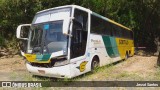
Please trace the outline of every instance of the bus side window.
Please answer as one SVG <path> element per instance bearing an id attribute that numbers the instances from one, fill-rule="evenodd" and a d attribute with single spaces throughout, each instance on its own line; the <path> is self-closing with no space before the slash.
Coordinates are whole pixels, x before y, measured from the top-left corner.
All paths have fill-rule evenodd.
<path id="1" fill-rule="evenodd" d="M 104 33 L 105 35 L 109 35 L 110 37 L 111 33 L 111 29 L 112 31 L 111 24 L 109 22 L 105 21 L 104 22 Z"/>
<path id="2" fill-rule="evenodd" d="M 114 24 L 111 24 L 112 29 L 111 33 L 111 37 L 112 36 L 116 37 L 116 28 Z"/>

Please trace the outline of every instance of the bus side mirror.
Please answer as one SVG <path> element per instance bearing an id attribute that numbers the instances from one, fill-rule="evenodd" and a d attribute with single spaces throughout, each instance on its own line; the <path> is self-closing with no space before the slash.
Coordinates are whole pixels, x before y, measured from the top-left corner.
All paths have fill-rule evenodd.
<path id="1" fill-rule="evenodd" d="M 71 22 L 72 23 L 74 19 L 74 17 L 70 17 L 66 19 L 64 19 L 63 28 L 63 34 L 68 36 L 71 37 L 73 36 L 69 33 L 68 34 L 69 28 L 69 23 Z"/>
<path id="2" fill-rule="evenodd" d="M 28 40 L 28 38 L 29 29 L 30 28 L 31 24 L 23 24 L 21 25 L 20 25 L 17 27 L 16 36 L 18 39 L 27 40 Z M 26 27 L 28 29 L 28 31 L 27 29 L 26 31 Z M 28 28 L 27 27 L 29 27 Z"/>

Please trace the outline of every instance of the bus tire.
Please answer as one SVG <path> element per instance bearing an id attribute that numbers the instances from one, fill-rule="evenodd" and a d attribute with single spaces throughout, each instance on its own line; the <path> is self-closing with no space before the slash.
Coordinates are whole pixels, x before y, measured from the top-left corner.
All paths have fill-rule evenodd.
<path id="1" fill-rule="evenodd" d="M 92 60 L 91 67 L 91 71 L 92 71 L 96 68 L 100 66 L 99 64 L 99 60 L 98 56 L 94 56 L 94 58 Z"/>

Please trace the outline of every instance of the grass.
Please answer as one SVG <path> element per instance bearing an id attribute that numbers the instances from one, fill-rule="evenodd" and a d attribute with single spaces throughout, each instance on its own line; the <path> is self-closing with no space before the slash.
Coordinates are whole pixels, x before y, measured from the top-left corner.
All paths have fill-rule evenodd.
<path id="1" fill-rule="evenodd" d="M 119 73 L 114 72 L 115 68 L 116 70 L 115 64 L 119 64 L 117 63 L 113 63 L 102 67 L 96 68 L 94 71 L 86 73 L 77 77 L 70 79 L 66 78 L 62 79 L 57 79 L 45 77 L 38 76 L 34 76 L 33 74 L 33 77 L 30 73 L 26 72 L 24 73 L 26 74 L 19 74 L 24 77 L 22 79 L 26 81 L 64 81 L 68 82 L 77 81 L 90 81 L 94 80 L 92 81 L 107 80 L 124 80 L 125 78 L 135 80 L 133 79 L 139 78 L 137 79 L 141 79 L 141 77 L 134 73 L 123 72 Z M 18 74 L 14 73 L 13 73 L 12 77 L 14 78 L 14 77 L 16 78 Z"/>
<path id="2" fill-rule="evenodd" d="M 19 80 L 30 81 L 64 81 L 68 82 L 77 81 L 93 81 L 110 80 L 146 80 L 146 79 L 145 77 L 139 75 L 137 71 L 137 73 L 135 72 L 124 71 L 120 71 L 120 68 L 119 71 L 117 69 L 119 68 L 115 65 L 118 64 L 119 64 L 119 63 L 123 65 L 124 64 L 122 60 L 121 62 L 118 62 L 114 63 L 101 67 L 95 69 L 94 71 L 90 72 L 84 74 L 71 79 L 66 78 L 62 79 L 48 78 L 49 77 L 34 76 L 34 75 L 32 76 L 29 72 L 25 71 L 27 72 L 17 73 L 13 72 L 11 75 L 11 77 L 13 80 L 17 80 L 17 76 L 23 76 L 19 78 L 21 79 Z M 157 70 L 157 72 L 154 77 L 151 72 L 151 75 L 149 74 L 146 75 L 149 76 L 150 76 L 147 80 L 151 80 L 156 79 L 160 80 L 160 70 Z M 126 61 L 125 62 L 125 63 L 129 63 L 129 60 L 128 60 Z"/>
<path id="3" fill-rule="evenodd" d="M 133 81 L 131 80 L 136 81 L 134 80 L 140 81 L 144 79 L 144 78 L 135 73 L 126 72 L 122 72 L 116 75 L 115 76 L 116 79 L 119 80 L 126 80 Z M 113 76 L 112 78 L 114 78 Z"/>
<path id="4" fill-rule="evenodd" d="M 122 70 L 121 72 L 121 68 L 125 68 L 128 66 L 132 65 L 132 63 L 136 62 L 136 58 L 135 60 L 125 60 L 124 62 L 122 61 L 115 63 L 110 64 L 99 68 L 96 68 L 93 72 L 89 72 L 74 78 L 70 79 L 65 78 L 63 79 L 57 79 L 45 77 L 35 76 L 33 74 L 33 76 L 27 71 L 19 73 L 15 72 L 11 73 L 11 75 L 12 79 L 18 81 L 16 80 L 33 81 L 56 81 L 58 82 L 65 81 L 65 83 L 60 83 L 60 84 L 64 85 L 63 84 L 67 83 L 67 84 L 73 81 L 116 81 L 114 80 L 123 81 L 128 81 L 126 80 L 133 81 L 151 81 L 155 80 L 160 81 L 160 67 L 158 67 L 156 72 L 154 73 L 147 72 L 146 75 L 148 76 L 142 76 L 144 75 L 139 72 L 140 71 L 136 72 Z M 109 90 L 107 89 L 119 90 L 147 90 L 145 89 L 149 90 L 152 89 L 159 90 L 160 88 L 159 89 L 155 88 L 143 88 L 139 87 L 135 88 L 125 87 L 111 88 L 107 87 L 97 88 L 98 87 L 92 88 L 87 88 L 79 87 L 81 88 L 73 87 L 69 87 L 65 88 L 59 87 L 45 87 L 43 88 L 25 88 L 27 89 L 21 88 L 17 88 L 20 90 L 47 90 L 55 90 L 68 89 L 66 90 L 75 89 L 83 89 L 87 90 L 98 89 Z M 126 65 L 127 63 L 127 66 L 123 67 L 123 65 Z M 6 90 L 8 90 L 7 88 Z M 116 65 L 117 64 L 119 65 Z M 122 64 L 122 67 L 121 66 Z"/>
<path id="5" fill-rule="evenodd" d="M 157 67 L 156 72 L 154 75 L 153 77 L 152 75 L 153 79 L 151 80 L 160 81 L 160 67 Z"/>
<path id="6" fill-rule="evenodd" d="M 111 64 L 97 68 L 91 72 L 86 73 L 75 78 L 74 79 L 74 80 L 79 81 L 100 81 L 101 78 L 107 78 L 110 74 L 110 72 L 114 69 L 113 64 Z"/>
<path id="7" fill-rule="evenodd" d="M 141 81 L 150 79 L 151 80 L 155 79 L 160 80 L 160 68 L 157 68 L 157 72 L 154 75 L 150 74 L 152 75 L 148 75 L 146 76 L 151 76 L 147 78 L 147 79 L 141 76 L 137 73 L 133 72 L 123 71 L 116 72 L 115 70 L 117 70 L 117 66 L 114 64 L 110 64 L 99 68 L 96 68 L 93 72 L 89 72 L 85 74 L 79 76 L 71 79 L 63 78 L 65 79 L 57 79 L 45 77 L 36 76 L 32 76 L 30 73 L 26 72 L 21 74 L 20 72 L 20 74 L 13 72 L 12 74 L 12 78 L 16 79 L 18 74 L 21 77 L 22 76 L 21 80 L 22 79 L 28 81 L 65 81 L 67 82 L 61 84 L 69 83 L 73 81 L 99 81 L 97 80 L 102 81 L 100 80 L 109 81 L 120 80 L 124 81 L 125 79 L 125 81 L 130 80 L 130 81 L 132 80 Z M 45 89 L 50 90 L 61 90 L 62 88 L 62 87 L 46 87 L 42 88 L 28 88 L 26 89 L 29 90 L 47 90 Z M 113 88 L 111 89 L 120 90 L 128 90 L 128 88 L 126 87 L 119 87 L 117 88 Z M 135 88 L 132 90 L 146 90 L 146 88 Z M 77 88 L 75 87 L 71 87 L 67 88 L 63 88 L 63 89 L 79 89 Z M 20 90 L 27 90 L 23 88 L 22 88 L 17 88 Z M 87 89 L 90 90 L 94 88 L 83 88 L 84 89 Z M 128 63 L 130 61 L 124 61 Z M 121 64 L 123 65 L 123 61 Z M 79 88 L 80 89 L 82 89 L 82 88 L 82 87 Z M 94 78 L 98 77 L 97 78 L 97 79 Z M 117 64 L 119 64 L 118 62 Z M 108 90 L 108 87 L 107 88 Z"/>

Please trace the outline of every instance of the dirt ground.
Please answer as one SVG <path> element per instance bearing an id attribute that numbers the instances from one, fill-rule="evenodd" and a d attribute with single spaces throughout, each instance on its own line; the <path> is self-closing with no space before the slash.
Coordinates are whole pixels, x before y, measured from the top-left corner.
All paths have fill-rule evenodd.
<path id="1" fill-rule="evenodd" d="M 18 55 L 16 55 L 11 58 L 3 58 L 5 57 L 0 58 L 0 78 L 1 76 L 0 81 L 11 81 L 15 79 L 16 78 L 12 78 L 15 77 L 19 78 L 19 76 L 17 75 L 16 77 L 16 74 L 24 74 L 28 72 L 27 71 L 25 65 L 25 60 L 23 60 L 23 58 Z"/>
<path id="2" fill-rule="evenodd" d="M 105 66 L 101 68 L 96 72 L 88 75 L 88 74 L 78 77 L 77 81 L 78 80 L 160 80 L 160 71 L 156 66 L 157 57 L 153 56 L 148 57 L 142 56 L 138 56 L 134 55 L 136 56 L 131 57 L 127 60 L 123 61 L 120 62 L 109 66 Z M 34 80 L 32 76 L 26 69 L 25 64 L 25 60 L 23 60 L 23 58 L 17 55 L 11 58 L 0 58 L 0 81 L 4 81 L 23 80 L 21 81 L 30 80 Z"/>
<path id="3" fill-rule="evenodd" d="M 158 69 L 156 65 L 157 63 L 157 57 L 151 56 L 151 57 L 135 56 L 131 58 L 130 58 L 126 61 L 125 61 L 122 63 L 116 66 L 115 72 L 116 71 L 118 72 L 119 70 L 119 73 L 123 72 L 127 72 L 133 74 L 139 75 L 141 77 L 145 79 L 143 80 L 147 79 L 145 80 L 149 79 L 148 77 L 149 75 L 153 75 L 157 73 Z"/>
<path id="4" fill-rule="evenodd" d="M 122 81 L 126 80 L 131 81 L 160 81 L 160 67 L 159 69 L 156 65 L 157 57 L 153 56 L 148 57 L 144 56 L 138 56 L 134 55 L 136 56 L 131 57 L 127 60 L 116 63 L 102 67 L 99 68 L 92 73 L 88 73 L 77 77 L 72 80 L 77 81 L 108 81 L 117 80 Z M 23 60 L 23 58 L 17 55 L 11 58 L 0 58 L 0 81 L 45 81 L 52 80 L 54 79 L 43 77 L 36 77 L 30 74 L 26 69 L 25 64 L 25 60 Z M 24 89 L 21 88 L 20 90 L 44 90 L 75 90 L 73 89 L 80 90 L 98 90 L 96 89 L 103 90 L 160 90 L 160 88 L 154 87 L 86 87 L 70 87 L 66 88 L 62 87 L 49 87 L 47 88 L 23 88 Z M 17 88 L 9 88 L 12 90 L 17 90 Z M 0 88 L 0 90 L 2 89 L 5 90 L 9 90 L 5 88 Z"/>

